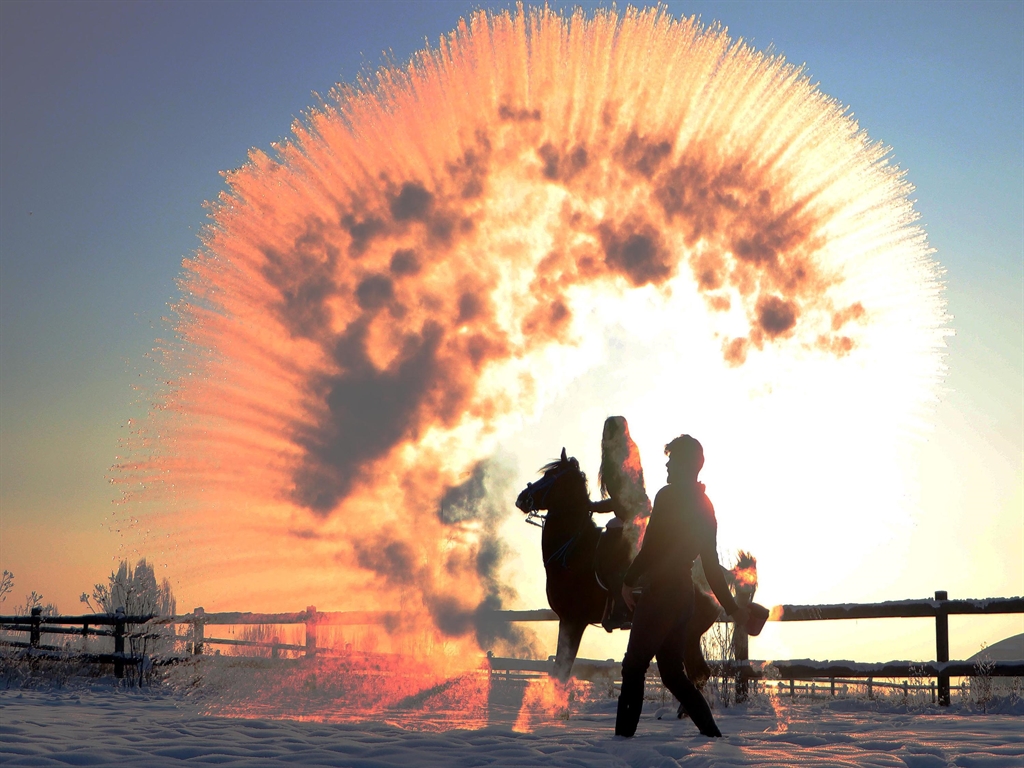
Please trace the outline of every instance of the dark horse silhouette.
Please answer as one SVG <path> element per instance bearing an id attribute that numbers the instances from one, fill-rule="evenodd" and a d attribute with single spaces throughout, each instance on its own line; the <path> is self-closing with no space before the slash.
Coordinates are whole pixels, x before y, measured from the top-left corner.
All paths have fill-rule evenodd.
<path id="1" fill-rule="evenodd" d="M 586 627 L 601 622 L 609 594 L 596 577 L 595 558 L 601 532 L 591 519 L 591 505 L 587 480 L 575 457 L 567 457 L 564 447 L 560 459 L 543 467 L 541 479 L 526 486 L 517 499 L 516 506 L 531 517 L 543 518 L 542 553 L 546 574 L 546 591 L 549 604 L 559 619 L 557 648 L 552 676 L 564 683 L 568 680 Z M 711 674 L 703 655 L 700 643 L 701 636 L 711 627 L 720 614 L 720 607 L 713 597 L 696 588 L 694 614 L 684 646 L 684 662 L 688 676 L 699 688 Z M 536 515 L 540 511 L 548 511 L 544 516 Z"/>

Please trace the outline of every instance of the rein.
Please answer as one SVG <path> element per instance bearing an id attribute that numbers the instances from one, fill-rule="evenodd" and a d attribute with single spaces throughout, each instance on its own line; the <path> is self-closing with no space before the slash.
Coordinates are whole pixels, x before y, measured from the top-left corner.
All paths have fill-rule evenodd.
<path id="1" fill-rule="evenodd" d="M 574 546 L 581 536 L 585 527 L 588 523 L 592 525 L 592 513 L 588 513 L 580 517 L 578 525 L 572 531 L 570 537 L 559 546 L 545 561 L 544 566 L 547 567 L 555 561 L 560 561 L 562 568 L 568 568 L 568 557 Z M 547 521 L 546 516 L 542 516 L 545 521 Z"/>
<path id="2" fill-rule="evenodd" d="M 560 559 L 562 568 L 568 568 L 567 558 L 569 553 L 579 536 L 579 531 L 578 531 L 547 559 L 544 564 L 546 569 L 555 559 Z"/>

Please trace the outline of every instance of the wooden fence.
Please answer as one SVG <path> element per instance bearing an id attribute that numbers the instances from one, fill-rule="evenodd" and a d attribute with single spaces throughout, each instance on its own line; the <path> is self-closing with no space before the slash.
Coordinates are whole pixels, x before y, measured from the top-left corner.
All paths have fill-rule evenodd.
<path id="1" fill-rule="evenodd" d="M 206 612 L 200 607 L 189 614 L 166 618 L 98 614 L 78 616 L 46 617 L 37 608 L 30 617 L 0 616 L 0 630 L 29 633 L 29 642 L 2 640 L 0 644 L 25 648 L 34 657 L 62 652 L 62 648 L 40 644 L 42 634 L 113 635 L 114 654 L 81 654 L 82 660 L 114 664 L 116 676 L 121 677 L 125 664 L 140 664 L 141 657 L 123 652 L 125 637 L 147 638 L 164 636 L 154 632 L 160 625 L 187 625 L 187 634 L 173 637 L 184 644 L 187 655 L 205 654 L 209 646 L 231 646 L 269 649 L 273 658 L 286 651 L 310 657 L 339 651 L 318 647 L 318 626 L 396 625 L 402 616 L 396 612 L 369 611 L 349 612 L 318 612 L 314 605 L 304 611 L 288 613 Z M 765 678 L 768 673 L 786 681 L 825 679 L 833 680 L 911 677 L 936 678 L 939 703 L 947 707 L 950 702 L 950 678 L 976 676 L 980 670 L 970 661 L 949 661 L 948 615 L 991 615 L 1024 613 L 1024 597 L 950 600 L 945 592 L 936 592 L 934 600 L 907 600 L 868 604 L 784 605 L 773 608 L 771 620 L 784 622 L 884 618 L 935 618 L 936 662 L 893 662 L 878 664 L 820 662 L 811 660 L 777 661 L 767 671 L 747 658 L 747 636 L 739 629 L 734 636 L 735 661 L 722 662 L 725 675 L 736 678 L 737 696 L 741 700 L 746 694 L 748 681 Z M 208 628 L 235 625 L 304 625 L 304 644 L 210 636 Z M 491 622 L 525 622 L 558 620 L 553 610 L 481 611 L 479 617 Z M 553 660 L 499 659 L 488 654 L 492 671 L 539 673 L 550 671 Z M 1024 677 L 1024 660 L 987 662 L 985 675 Z M 574 671 L 615 676 L 619 662 L 579 660 Z"/>
<path id="2" fill-rule="evenodd" d="M 41 608 L 33 608 L 29 616 L 0 616 L 0 631 L 28 633 L 28 642 L 0 638 L 0 646 L 25 648 L 28 658 L 63 659 L 73 655 L 75 659 L 87 663 L 113 664 L 116 678 L 123 677 L 124 667 L 142 664 L 145 658 L 139 654 L 125 653 L 125 640 L 155 638 L 161 636 L 154 632 L 152 622 L 161 620 L 153 615 L 137 616 L 127 616 L 121 608 L 115 614 L 93 614 L 77 616 L 43 616 Z M 81 652 L 69 653 L 67 648 L 42 643 L 41 638 L 43 634 L 56 635 L 73 635 L 85 638 L 92 636 L 113 637 L 114 653 L 100 654 Z M 141 632 L 134 627 L 142 627 Z"/>
<path id="3" fill-rule="evenodd" d="M 894 677 L 914 674 L 937 678 L 939 703 L 947 707 L 950 702 L 950 677 L 970 677 L 977 672 L 973 663 L 962 661 L 950 662 L 948 619 L 949 615 L 991 615 L 1024 613 L 1024 597 L 992 598 L 977 600 L 949 600 L 946 591 L 936 591 L 933 600 L 909 600 L 867 604 L 803 605 L 782 605 L 773 610 L 773 619 L 783 622 L 885 618 L 913 618 L 930 617 L 935 619 L 936 662 L 924 664 L 896 663 L 885 664 L 827 665 L 827 669 L 817 662 L 783 662 L 775 665 L 781 678 L 838 677 Z M 988 672 L 994 676 L 1024 676 L 1024 660 L 1009 662 L 994 662 Z M 752 668 L 740 673 L 740 678 L 758 676 Z"/>

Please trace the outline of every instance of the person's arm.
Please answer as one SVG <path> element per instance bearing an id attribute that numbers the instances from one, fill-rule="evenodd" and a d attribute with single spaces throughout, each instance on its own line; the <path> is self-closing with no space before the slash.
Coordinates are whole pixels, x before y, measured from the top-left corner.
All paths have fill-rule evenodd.
<path id="1" fill-rule="evenodd" d="M 701 486 L 702 496 L 702 508 L 704 525 L 703 532 L 703 543 L 699 552 L 702 567 L 707 581 L 720 604 L 728 615 L 732 616 L 737 623 L 745 624 L 747 619 L 747 609 L 737 604 L 726 582 L 717 552 L 717 521 L 712 503 L 703 492 L 703 486 Z"/>
<path id="2" fill-rule="evenodd" d="M 716 542 L 713 538 L 710 543 L 703 547 L 700 553 L 701 562 L 705 577 L 715 596 L 728 615 L 735 615 L 739 610 L 739 606 L 736 602 L 725 580 L 717 553 Z"/>
<path id="3" fill-rule="evenodd" d="M 657 548 L 648 544 L 650 531 L 650 525 L 645 536 L 644 545 L 629 567 L 623 579 L 623 587 L 634 588 L 641 578 L 648 570 L 653 559 L 651 552 Z"/>
<path id="4" fill-rule="evenodd" d="M 590 501 L 590 511 L 593 513 L 611 513 L 616 512 L 616 504 L 614 499 L 610 498 L 597 501 Z"/>

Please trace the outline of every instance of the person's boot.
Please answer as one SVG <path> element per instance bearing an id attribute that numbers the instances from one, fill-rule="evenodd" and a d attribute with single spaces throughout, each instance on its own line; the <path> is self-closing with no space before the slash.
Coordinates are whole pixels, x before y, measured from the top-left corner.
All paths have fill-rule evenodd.
<path id="1" fill-rule="evenodd" d="M 722 735 L 715 722 L 711 709 L 703 695 L 687 677 L 680 662 L 671 663 L 666 660 L 659 659 L 659 669 L 664 684 L 680 703 L 676 716 L 680 719 L 687 715 L 702 734 L 709 737 L 721 737 Z"/>
<path id="2" fill-rule="evenodd" d="M 724 737 L 713 718 L 705 721 L 701 717 L 702 722 L 695 722 L 701 734 L 708 737 L 719 738 Z"/>
<path id="3" fill-rule="evenodd" d="M 615 727 L 615 736 L 632 737 L 636 731 L 642 710 L 644 685 L 643 677 L 638 681 L 624 677 L 618 703 Z"/>
<path id="4" fill-rule="evenodd" d="M 708 737 L 722 737 L 723 735 L 717 725 L 710 710 L 702 697 L 698 706 L 693 701 L 681 702 L 677 714 L 678 719 L 683 719 L 685 715 L 690 718 L 701 734 Z"/>

